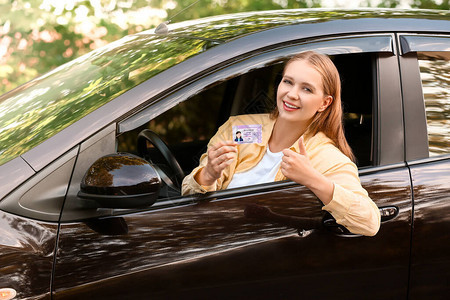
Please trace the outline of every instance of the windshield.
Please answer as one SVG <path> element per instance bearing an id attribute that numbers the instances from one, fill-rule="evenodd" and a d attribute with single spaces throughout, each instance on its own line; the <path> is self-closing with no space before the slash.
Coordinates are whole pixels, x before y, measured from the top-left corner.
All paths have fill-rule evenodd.
<path id="1" fill-rule="evenodd" d="M 204 50 L 206 41 L 182 37 L 150 35 L 135 35 L 126 37 L 68 63 L 0 97 L 0 165 L 22 154 L 121 94 L 158 73 Z"/>

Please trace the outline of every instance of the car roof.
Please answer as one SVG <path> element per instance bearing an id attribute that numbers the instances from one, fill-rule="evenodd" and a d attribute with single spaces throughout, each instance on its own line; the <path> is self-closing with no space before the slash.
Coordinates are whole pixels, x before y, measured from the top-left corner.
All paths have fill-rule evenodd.
<path id="1" fill-rule="evenodd" d="M 168 34 L 175 36 L 187 36 L 195 38 L 218 40 L 225 42 L 252 33 L 277 27 L 289 25 L 327 22 L 335 20 L 352 20 L 372 18 L 377 19 L 413 19 L 417 21 L 426 19 L 431 20 L 449 20 L 450 16 L 450 12 L 446 10 L 406 9 L 371 8 L 359 9 L 337 9 L 317 8 L 315 9 L 292 9 L 265 11 L 261 11 L 238 13 L 209 17 L 195 20 L 186 21 L 168 25 Z M 154 34 L 156 29 L 151 29 L 137 34 Z M 411 24 L 412 28 L 416 25 L 420 28 L 420 23 L 416 21 L 416 24 Z"/>
<path id="2" fill-rule="evenodd" d="M 254 12 L 218 16 L 168 25 L 168 33 L 160 34 L 153 29 L 137 34 L 128 36 L 67 63 L 44 75 L 35 79 L 0 97 L 0 165 L 5 163 L 21 155 L 85 116 L 129 90 L 152 77 L 198 54 L 216 46 L 260 31 L 296 24 L 307 24 L 324 23 L 337 20 L 351 20 L 384 19 L 376 24 L 381 32 L 384 25 L 389 28 L 388 20 L 402 19 L 408 21 L 408 26 L 420 28 L 422 22 L 409 22 L 413 20 L 449 20 L 450 12 L 434 10 L 402 10 L 380 9 L 350 10 L 311 9 L 309 10 L 289 10 Z M 360 22 L 360 26 L 371 26 L 372 23 Z"/>

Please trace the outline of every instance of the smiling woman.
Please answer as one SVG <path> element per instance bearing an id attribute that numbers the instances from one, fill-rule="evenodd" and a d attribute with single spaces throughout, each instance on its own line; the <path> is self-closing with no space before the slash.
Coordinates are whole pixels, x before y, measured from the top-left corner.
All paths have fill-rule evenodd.
<path id="1" fill-rule="evenodd" d="M 352 232 L 371 236 L 376 234 L 380 225 L 380 214 L 378 208 L 369 197 L 367 191 L 363 189 L 359 180 L 357 167 L 350 159 L 353 155 L 343 133 L 340 77 L 336 68 L 327 56 L 310 51 L 297 54 L 286 63 L 277 92 L 277 108 L 272 115 L 265 114 L 236 116 L 229 119 L 209 142 L 207 151 L 200 159 L 200 165 L 191 172 L 183 181 L 183 194 L 198 193 L 245 186 L 251 182 L 255 184 L 289 179 L 307 187 L 323 202 L 324 208 L 332 214 L 339 224 L 343 225 Z M 233 141 L 233 128 L 246 125 L 261 126 L 262 143 L 239 144 Z"/>

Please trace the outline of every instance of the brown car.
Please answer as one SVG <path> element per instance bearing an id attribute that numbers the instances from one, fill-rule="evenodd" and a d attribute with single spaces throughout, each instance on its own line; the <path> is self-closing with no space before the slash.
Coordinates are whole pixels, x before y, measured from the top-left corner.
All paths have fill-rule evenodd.
<path id="1" fill-rule="evenodd" d="M 170 25 L 167 30 L 149 31 L 129 36 L 79 58 L 0 97 L 0 294 L 21 299 L 139 298 L 246 299 L 445 299 L 450 291 L 450 15 L 449 11 L 359 10 L 284 10 L 230 15 Z M 195 167 L 209 140 L 220 125 L 232 115 L 268 112 L 274 107 L 274 93 L 284 61 L 294 54 L 306 50 L 313 50 L 330 55 L 341 74 L 346 136 L 356 155 L 362 183 L 381 211 L 382 225 L 376 237 L 365 237 L 351 234 L 321 209 L 321 203 L 308 189 L 291 181 L 268 183 L 198 195 L 180 196 L 180 180 Z"/>

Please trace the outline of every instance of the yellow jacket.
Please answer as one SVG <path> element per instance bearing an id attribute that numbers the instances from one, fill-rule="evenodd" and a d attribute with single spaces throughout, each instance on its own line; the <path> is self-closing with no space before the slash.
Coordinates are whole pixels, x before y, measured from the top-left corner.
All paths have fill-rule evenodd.
<path id="1" fill-rule="evenodd" d="M 334 191 L 332 201 L 322 208 L 331 213 L 338 223 L 344 226 L 350 231 L 354 233 L 372 236 L 378 232 L 380 225 L 380 213 L 378 208 L 368 195 L 367 191 L 361 186 L 356 165 L 335 146 L 331 140 L 324 133 L 320 132 L 313 136 L 304 135 L 304 141 L 307 154 L 312 166 L 334 183 Z M 193 177 L 207 164 L 207 153 L 203 154 L 200 159 L 200 165 L 183 179 L 182 194 L 204 193 L 217 190 L 226 189 L 234 174 L 246 171 L 257 165 L 264 155 L 275 121 L 267 114 L 255 114 L 253 115 L 243 115 L 231 117 L 219 128 L 217 133 L 210 140 L 207 148 L 221 141 L 229 141 L 233 140 L 232 126 L 243 125 L 262 124 L 262 143 L 244 144 L 239 144 L 237 157 L 228 168 L 224 170 L 222 175 L 213 186 L 200 186 Z M 279 169 L 274 181 L 287 180 Z M 299 153 L 298 140 L 289 148 Z"/>

